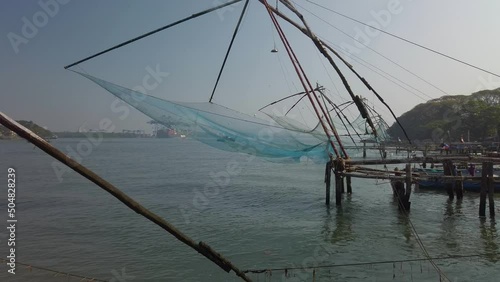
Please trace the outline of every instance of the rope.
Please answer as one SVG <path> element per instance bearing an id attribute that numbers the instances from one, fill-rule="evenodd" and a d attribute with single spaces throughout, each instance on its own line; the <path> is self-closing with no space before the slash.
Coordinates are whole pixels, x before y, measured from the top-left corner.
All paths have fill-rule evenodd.
<path id="1" fill-rule="evenodd" d="M 287 8 L 299 17 L 305 27 L 305 34 L 312 39 L 314 43 L 320 52 L 324 50 L 321 45 L 317 40 L 301 14 L 291 4 L 288 0 L 280 0 Z M 314 91 L 311 91 L 316 101 L 332 131 L 334 135 L 345 158 L 349 158 L 347 153 L 335 128 L 332 122 L 329 118 L 327 112 L 323 107 L 319 99 L 315 94 Z M 291 47 L 290 46 L 290 50 L 297 64 L 304 76 L 304 78 L 308 85 L 311 90 L 313 89 L 311 84 L 303 69 Z M 280 29 L 283 34 L 284 39 L 289 46 L 288 41 L 285 36 L 277 20 L 275 20 L 278 28 Z M 270 7 L 267 8 L 269 12 L 275 19 L 275 16 Z M 345 78 L 341 77 L 343 81 L 347 82 Z M 351 87 L 347 87 L 348 92 Z M 329 137 L 329 133 L 325 131 L 325 132 Z M 310 102 L 315 105 L 312 101 Z M 321 119 L 319 115 L 317 116 Z M 333 142 L 330 143 L 333 145 Z"/>
<path id="2" fill-rule="evenodd" d="M 209 102 L 212 102 L 213 97 L 217 88 L 219 81 L 225 66 L 228 57 L 237 34 L 244 15 L 247 9 L 248 3 L 249 5 L 249 0 L 246 0 L 240 16 L 236 26 L 232 37 L 228 48 L 225 56 L 215 84 L 209 100 Z"/>
<path id="3" fill-rule="evenodd" d="M 488 256 L 494 254 L 500 254 L 500 252 L 495 253 L 482 254 L 466 255 L 459 255 L 442 257 L 426 258 L 413 259 L 395 260 L 380 261 L 366 262 L 354 263 L 340 264 L 318 265 L 320 266 L 292 267 L 269 268 L 263 269 L 250 269 L 242 271 L 245 273 L 262 273 L 270 271 L 277 271 L 300 270 L 318 269 L 327 268 L 343 267 L 362 266 L 367 265 L 388 264 L 408 262 L 427 261 L 430 259 L 434 260 L 457 259 L 480 257 Z"/>
<path id="4" fill-rule="evenodd" d="M 308 10 L 298 4 L 295 4 L 300 7 L 307 12 L 311 14 L 331 27 L 335 29 L 343 34 L 348 37 L 361 44 L 371 51 L 392 63 L 402 69 L 429 85 L 446 95 L 450 95 L 449 94 L 440 88 L 411 71 L 384 55 L 372 48 L 368 45 L 360 40 L 352 36 L 346 32 L 333 25 L 327 21 Z"/>
<path id="5" fill-rule="evenodd" d="M 214 7 L 192 15 L 157 29 L 129 40 L 119 44 L 100 52 L 80 60 L 76 62 L 66 66 L 63 68 L 67 69 L 84 62 L 119 48 L 154 34 L 184 22 L 198 17 L 214 11 L 233 4 L 243 0 L 234 0 Z"/>
<path id="6" fill-rule="evenodd" d="M 291 3 L 287 0 L 281 0 L 282 3 L 287 7 L 295 14 L 299 17 L 304 26 L 305 27 L 300 26 L 285 15 L 275 10 L 273 12 L 277 14 L 282 18 L 287 21 L 298 29 L 311 39 L 319 51 L 324 55 L 335 70 L 341 79 L 344 86 L 353 100 L 355 101 L 359 111 L 362 113 L 364 112 L 364 108 L 357 101 L 360 97 L 355 95 L 348 81 L 327 51 L 324 47 L 326 47 L 330 50 L 349 67 L 350 65 L 344 60 L 332 49 L 325 43 L 319 40 L 316 35 L 312 32 L 304 18 Z M 376 134 L 376 130 L 369 116 L 363 114 L 363 116 L 369 123 L 372 128 L 375 136 Z M 360 79 L 366 84 L 367 84 L 366 80 Z M 393 115 L 396 120 L 398 119 Z M 367 87 L 371 90 L 371 87 Z"/>
<path id="7" fill-rule="evenodd" d="M 331 99 L 329 99 L 319 88 L 318 92 L 320 93 L 326 108 L 326 104 L 325 99 L 327 100 L 332 107 L 332 109 L 337 115 L 339 119 L 343 125 L 347 132 L 347 134 L 353 143 L 356 145 L 356 143 L 351 134 L 347 126 L 342 118 L 340 114 L 337 110 L 336 106 Z M 332 120 L 334 119 L 330 116 L 330 119 Z M 329 113 L 330 114 L 330 110 Z"/>
<path id="8" fill-rule="evenodd" d="M 393 37 L 418 47 L 434 53 L 444 57 L 465 65 L 495 76 L 500 78 L 500 75 L 479 67 L 472 64 L 443 53 L 422 45 L 414 42 L 410 40 L 375 27 L 364 23 L 358 20 L 333 10 L 321 5 L 309 0 L 305 0 L 308 2 L 343 17 L 361 24 L 376 30 Z"/>
<path id="9" fill-rule="evenodd" d="M 66 272 L 56 270 L 44 267 L 35 266 L 28 264 L 16 261 L 16 264 L 20 265 L 25 266 L 31 271 L 31 269 L 35 269 L 53 273 L 55 273 L 56 276 L 60 275 L 64 275 L 64 276 L 83 279 L 79 281 L 87 280 L 86 281 L 107 282 L 108 280 L 99 279 L 80 275 L 78 274 L 74 274 Z M 9 262 L 8 260 L 1 258 L 0 259 L 1 261 L 5 262 Z"/>
<path id="10" fill-rule="evenodd" d="M 312 90 L 314 98 L 318 99 L 314 93 L 313 87 L 310 84 L 302 68 L 285 35 L 272 11 L 270 6 L 267 2 L 267 0 L 260 0 L 265 5 L 268 12 L 277 30 L 281 40 L 284 45 L 290 59 L 292 63 L 304 89 L 307 93 L 307 95 L 324 130 L 329 140 L 329 142 L 336 155 L 339 156 L 339 152 L 337 150 L 335 145 L 331 139 L 331 137 L 320 115 L 316 105 L 311 97 L 310 93 Z M 341 146 L 340 137 L 336 138 Z M 319 105 L 324 112 L 323 108 L 322 108 L 320 103 L 318 102 Z M 332 123 L 328 124 L 333 128 Z M 306 80 L 309 85 L 306 85 Z M 325 115 L 324 115 L 327 119 L 329 118 Z M 344 150 L 344 154 L 347 155 Z"/>
<path id="11" fill-rule="evenodd" d="M 355 61 L 366 68 L 379 75 L 389 81 L 405 90 L 410 93 L 425 101 L 435 98 L 427 94 L 396 77 L 374 65 L 353 54 L 351 54 L 343 50 L 340 46 L 335 44 L 330 41 L 320 37 L 323 41 L 327 42 L 333 46 L 339 48 L 339 51 L 348 56 L 352 56 L 353 61 Z M 430 99 L 426 99 L 398 83 L 394 81 L 395 80 L 424 95 Z M 392 77 L 394 79 L 393 81 L 386 76 Z M 382 74 L 374 70 L 375 69 L 383 73 Z M 372 67 L 368 67 L 368 65 Z"/>
<path id="12" fill-rule="evenodd" d="M 422 250 L 427 259 L 438 273 L 439 273 L 440 277 L 440 281 L 441 281 L 441 277 L 445 277 L 445 281 L 451 281 L 437 265 L 431 257 L 421 239 L 414 225 L 409 216 L 407 211 L 406 211 L 398 190 L 397 189 L 393 190 L 396 192 L 399 203 L 399 204 L 404 215 L 407 219 L 409 223 L 416 240 L 417 243 Z"/>

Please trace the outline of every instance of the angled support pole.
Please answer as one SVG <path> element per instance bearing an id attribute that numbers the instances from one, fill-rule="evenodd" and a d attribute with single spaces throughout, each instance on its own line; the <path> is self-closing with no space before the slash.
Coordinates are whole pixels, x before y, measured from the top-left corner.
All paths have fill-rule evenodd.
<path id="1" fill-rule="evenodd" d="M 39 136 L 27 129 L 1 112 L 0 113 L 0 123 L 39 148 L 48 154 L 58 160 L 97 185 L 127 206 L 132 210 L 146 218 L 172 235 L 177 239 L 195 250 L 216 264 L 228 273 L 232 270 L 241 278 L 246 281 L 252 281 L 246 275 L 227 259 L 203 242 L 198 243 L 183 233 L 174 226 L 156 214 L 152 212 L 124 193 L 116 187 L 70 157 L 51 145 Z"/>

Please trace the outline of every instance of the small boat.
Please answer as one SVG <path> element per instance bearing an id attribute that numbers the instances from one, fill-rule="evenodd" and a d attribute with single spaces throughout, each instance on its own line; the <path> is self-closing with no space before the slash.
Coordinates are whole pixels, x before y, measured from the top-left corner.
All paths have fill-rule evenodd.
<path id="1" fill-rule="evenodd" d="M 444 169 L 432 169 L 417 168 L 413 169 L 413 173 L 418 173 L 426 178 L 418 181 L 419 188 L 430 189 L 445 189 L 445 184 L 451 182 L 446 182 L 443 178 L 439 177 L 444 175 Z M 481 182 L 477 180 L 463 180 L 463 187 L 465 191 L 476 192 L 480 192 L 481 188 Z M 500 182 L 494 182 L 494 188 L 495 192 L 500 192 Z M 460 170 L 465 177 L 470 175 L 469 169 Z M 481 169 L 475 169 L 474 176 L 481 176 Z"/>

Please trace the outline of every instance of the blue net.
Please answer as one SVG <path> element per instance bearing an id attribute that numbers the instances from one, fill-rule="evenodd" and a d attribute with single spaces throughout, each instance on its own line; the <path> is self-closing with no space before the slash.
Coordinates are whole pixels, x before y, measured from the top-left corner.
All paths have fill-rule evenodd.
<path id="1" fill-rule="evenodd" d="M 323 130 L 318 123 L 314 128 L 310 128 L 304 124 L 285 116 L 279 116 L 268 114 L 269 120 L 247 115 L 214 103 L 198 103 L 176 102 L 164 100 L 129 89 L 84 73 L 78 73 L 97 84 L 112 94 L 151 118 L 159 124 L 188 136 L 210 146 L 221 150 L 251 154 L 277 162 L 295 162 L 310 160 L 316 163 L 325 163 L 333 151 Z M 364 132 L 364 120 L 358 118 L 352 124 Z M 354 145 L 349 137 L 345 137 L 345 142 L 349 145 Z M 338 128 L 342 128 L 340 121 L 334 119 L 334 123 Z"/>

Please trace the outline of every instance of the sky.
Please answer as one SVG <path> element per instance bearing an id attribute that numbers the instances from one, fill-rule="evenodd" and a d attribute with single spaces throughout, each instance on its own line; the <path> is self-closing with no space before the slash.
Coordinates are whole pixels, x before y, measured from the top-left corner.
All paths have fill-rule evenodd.
<path id="1" fill-rule="evenodd" d="M 227 1 L 161 0 L 137 1 L 128 0 L 88 1 L 64 0 L 25 0 L 21 1 L 1 1 L 0 7 L 0 110 L 16 119 L 31 120 L 54 131 L 75 131 L 80 128 L 95 129 L 103 119 L 110 119 L 119 131 L 125 129 L 150 131 L 149 118 L 132 108 L 125 117 L 112 110 L 117 104 L 116 98 L 77 73 L 65 70 L 64 66 L 129 39 Z M 373 30 L 335 14 L 305 0 L 293 0 L 313 31 L 336 48 L 379 93 L 398 116 L 420 103 L 445 95 L 469 94 L 477 90 L 500 88 L 500 78 L 463 65 Z M 190 102 L 207 102 L 209 98 L 233 31 L 244 5 L 240 3 L 181 24 L 72 68 L 129 88 L 143 87 L 148 94 L 167 100 Z M 441 0 L 378 0 L 366 1 L 310 0 L 316 3 L 382 29 L 496 73 L 500 73 L 500 39 L 498 35 L 500 0 Z M 251 0 L 235 41 L 214 99 L 215 103 L 252 115 L 261 107 L 273 101 L 303 90 L 263 5 L 256 0 Z M 334 69 L 317 51 L 311 41 L 284 21 L 279 22 L 311 81 L 323 85 L 337 103 L 350 99 Z M 355 93 L 366 98 L 391 125 L 394 121 L 389 113 L 363 85 L 345 67 L 341 66 Z M 298 21 L 280 4 L 279 9 Z M 402 66 L 405 70 L 384 58 L 379 53 Z M 351 37 L 361 40 L 365 45 L 355 42 Z M 269 52 L 275 45 L 279 53 Z"/>

